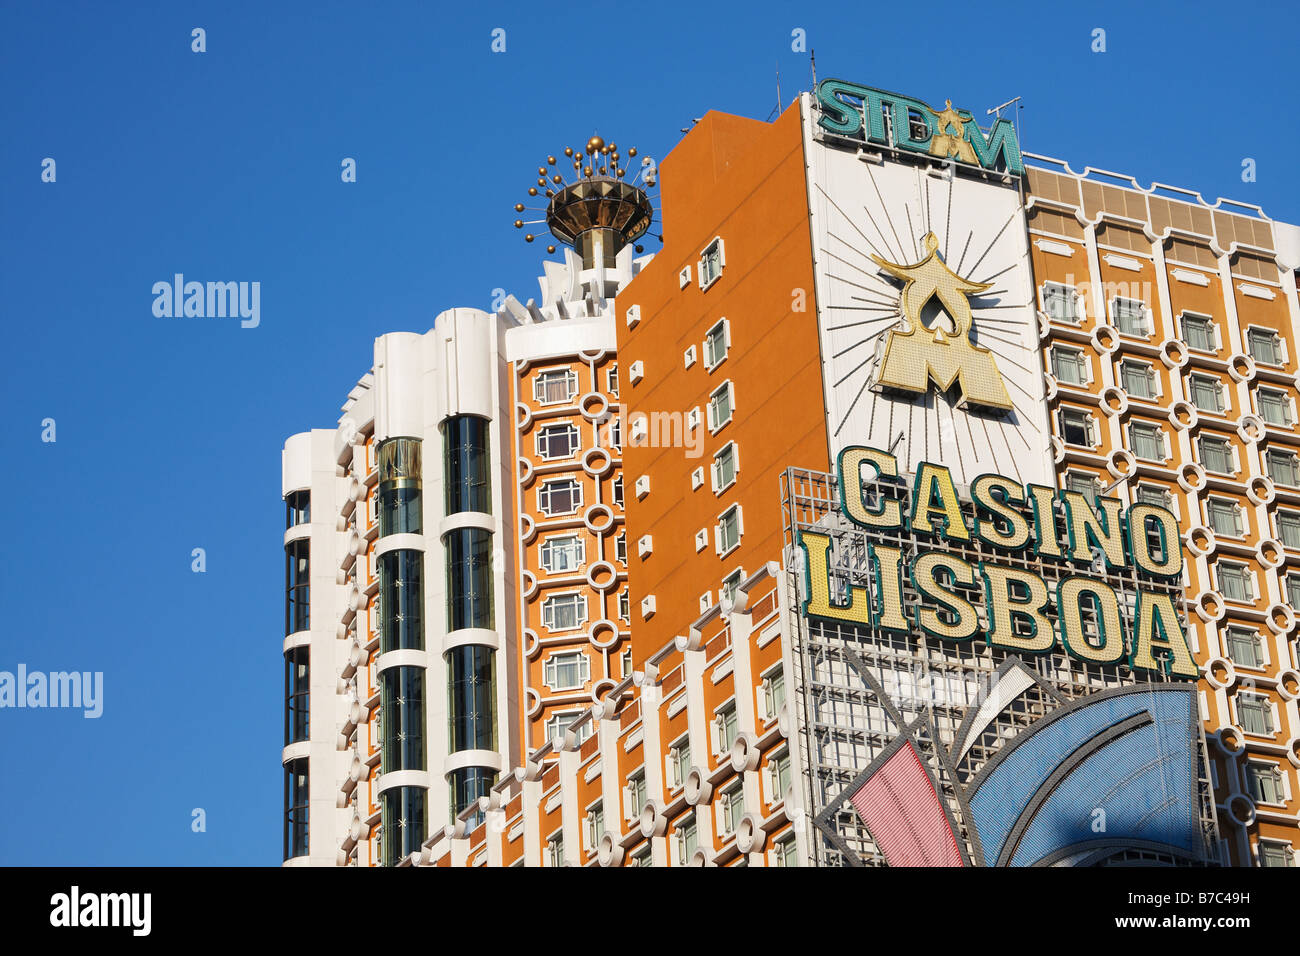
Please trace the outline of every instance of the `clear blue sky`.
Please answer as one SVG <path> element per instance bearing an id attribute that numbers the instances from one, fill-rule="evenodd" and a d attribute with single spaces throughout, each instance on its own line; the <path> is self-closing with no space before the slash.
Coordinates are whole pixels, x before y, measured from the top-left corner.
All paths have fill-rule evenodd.
<path id="1" fill-rule="evenodd" d="M 786 101 L 809 84 L 808 55 L 791 52 L 791 30 L 805 29 L 821 77 L 837 76 L 977 112 L 1020 94 L 1026 150 L 1261 204 L 1275 218 L 1300 221 L 1294 169 L 1300 138 L 1289 116 L 1295 96 L 1294 9 L 1285 3 L 1160 5 L 1092 4 L 749 4 L 135 3 L 5 3 L 0 8 L 0 297 L 5 338 L 3 457 L 9 477 L 4 571 L 0 573 L 0 669 L 104 671 L 105 715 L 90 721 L 73 711 L 0 711 L 0 864 L 277 864 L 280 857 L 283 581 L 280 446 L 289 433 L 334 423 L 349 386 L 367 369 L 372 337 L 389 330 L 427 330 L 437 312 L 454 305 L 488 308 L 495 287 L 532 297 L 541 249 L 510 227 L 538 161 L 594 132 L 662 158 L 693 119 L 711 108 L 764 119 L 774 106 L 777 67 Z M 236 320 L 154 318 L 151 286 L 178 271 L 193 279 L 261 282 L 261 327 L 241 330 Z M 357 159 L 358 183 L 340 182 L 342 158 Z M 207 53 L 191 53 L 191 28 L 206 29 Z M 1257 160 L 1258 182 L 1241 182 L 1242 158 Z M 43 158 L 57 160 L 57 183 L 41 183 Z M 193 548 L 206 548 L 207 573 L 191 572 Z M 1107 53 L 1089 51 L 1095 27 L 1106 29 Z M 57 443 L 41 442 L 41 421 L 57 420 Z M 506 29 L 506 53 L 490 52 L 493 28 Z M 194 807 L 206 809 L 207 832 L 190 832 Z"/>

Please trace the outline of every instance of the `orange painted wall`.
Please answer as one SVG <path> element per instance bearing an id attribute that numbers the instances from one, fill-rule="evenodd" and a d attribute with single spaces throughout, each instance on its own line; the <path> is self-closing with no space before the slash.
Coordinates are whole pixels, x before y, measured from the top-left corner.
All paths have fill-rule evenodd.
<path id="1" fill-rule="evenodd" d="M 749 575 L 764 562 L 781 558 L 782 528 L 779 475 L 789 466 L 828 470 L 829 464 L 813 285 L 811 244 L 799 110 L 793 106 L 771 124 L 710 111 L 660 165 L 665 246 L 650 264 L 618 297 L 620 386 L 630 422 L 638 413 L 679 412 L 698 407 L 704 420 L 710 393 L 730 378 L 736 407 L 732 421 L 712 436 L 704 426 L 702 454 L 691 458 L 682 447 L 624 447 L 634 656 L 638 663 L 686 628 L 700 613 L 700 595 L 708 589 L 715 600 L 723 578 L 741 566 Z M 738 549 L 721 558 L 715 551 L 713 530 L 720 512 L 737 502 L 742 505 L 744 532 Z M 737 482 L 718 496 L 711 490 L 710 471 L 713 454 L 730 440 L 739 444 L 739 467 Z M 731 345 L 726 359 L 710 374 L 703 360 L 704 334 L 723 317 L 730 321 Z M 724 240 L 726 264 L 719 279 L 702 291 L 697 270 L 700 254 L 716 235 Z M 631 493 L 638 475 L 650 475 L 650 492 L 640 501 Z M 641 560 L 635 543 L 644 533 L 653 535 L 654 552 Z M 656 614 L 643 621 L 639 602 L 650 593 L 656 597 Z M 644 378 L 633 386 L 627 373 L 635 360 L 644 363 Z M 625 323 L 627 308 L 638 305 L 642 319 L 630 330 Z M 697 554 L 693 539 L 700 528 L 708 529 L 708 544 Z M 704 485 L 692 491 L 691 472 L 704 467 Z M 695 344 L 698 360 L 686 369 L 683 352 Z M 680 289 L 678 273 L 690 265 L 691 283 Z M 798 295 L 806 310 L 791 311 Z"/>

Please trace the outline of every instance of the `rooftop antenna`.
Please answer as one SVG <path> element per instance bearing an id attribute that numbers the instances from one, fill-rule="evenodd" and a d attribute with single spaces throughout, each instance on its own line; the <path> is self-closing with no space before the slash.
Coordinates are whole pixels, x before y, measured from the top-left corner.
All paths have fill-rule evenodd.
<path id="1" fill-rule="evenodd" d="M 779 65 L 779 61 L 776 67 L 777 93 L 777 103 L 776 103 L 778 114 L 783 104 L 781 93 Z"/>
<path id="2" fill-rule="evenodd" d="M 1017 119 L 1011 120 L 1016 131 L 1017 138 L 1023 143 L 1023 139 L 1021 123 L 1018 121 L 1019 115 L 1019 111 L 1024 109 L 1021 97 L 1017 96 L 991 109 L 987 110 L 986 115 L 996 115 L 1001 120 L 1001 110 L 1014 104 L 1018 104 L 1016 113 Z"/>
<path id="3" fill-rule="evenodd" d="M 812 78 L 812 84 L 813 90 L 815 93 L 817 85 L 815 63 L 815 49 L 810 49 L 810 62 Z"/>

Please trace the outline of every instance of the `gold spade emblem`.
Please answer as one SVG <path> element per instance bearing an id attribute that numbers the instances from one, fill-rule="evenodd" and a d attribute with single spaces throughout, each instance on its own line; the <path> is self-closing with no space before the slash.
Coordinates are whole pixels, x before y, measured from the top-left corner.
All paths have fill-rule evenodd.
<path id="1" fill-rule="evenodd" d="M 973 319 L 968 296 L 987 290 L 992 284 L 973 282 L 954 273 L 938 254 L 938 238 L 930 231 L 921 239 L 927 254 L 921 261 L 910 265 L 892 263 L 872 254 L 872 260 L 904 283 L 901 295 L 901 309 L 907 328 L 890 330 L 874 386 L 924 394 L 932 381 L 943 391 L 958 383 L 962 395 L 959 408 L 971 404 L 999 410 L 1010 410 L 1013 406 L 991 352 L 969 340 Z M 926 328 L 921 313 L 932 299 L 938 302 L 954 326 L 948 335 L 937 326 Z"/>

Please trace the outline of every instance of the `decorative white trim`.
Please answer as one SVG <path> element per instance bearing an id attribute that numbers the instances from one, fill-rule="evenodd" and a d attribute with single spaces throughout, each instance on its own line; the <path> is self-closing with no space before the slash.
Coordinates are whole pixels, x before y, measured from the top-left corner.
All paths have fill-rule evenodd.
<path id="1" fill-rule="evenodd" d="M 1209 278 L 1203 274 L 1179 268 L 1175 268 L 1170 272 L 1176 280 L 1182 282 L 1196 285 L 1204 287 L 1208 287 L 1210 283 Z"/>
<path id="2" fill-rule="evenodd" d="M 1239 288 L 1243 295 L 1266 300 L 1274 300 L 1277 296 L 1271 289 L 1251 284 L 1241 283 Z"/>
<path id="3" fill-rule="evenodd" d="M 1074 248 L 1067 244 L 1043 238 L 1036 238 L 1033 243 L 1044 253 L 1069 257 L 1073 255 Z"/>
<path id="4" fill-rule="evenodd" d="M 1129 271 L 1137 272 L 1141 271 L 1141 264 L 1139 260 L 1107 252 L 1101 258 L 1113 267 Z"/>

